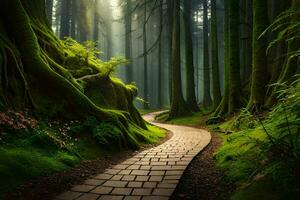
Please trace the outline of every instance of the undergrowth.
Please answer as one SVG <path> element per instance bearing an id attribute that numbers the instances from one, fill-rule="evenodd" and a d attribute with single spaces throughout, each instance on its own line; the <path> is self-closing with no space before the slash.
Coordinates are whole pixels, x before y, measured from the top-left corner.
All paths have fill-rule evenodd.
<path id="1" fill-rule="evenodd" d="M 248 191 L 256 187 L 256 185 L 265 182 L 275 193 L 284 194 L 285 199 L 297 199 L 300 195 L 300 173 L 299 169 L 300 163 L 300 133 L 299 129 L 300 125 L 300 85 L 299 80 L 290 86 L 280 85 L 281 89 L 278 94 L 280 100 L 278 104 L 272 108 L 270 113 L 262 115 L 253 115 L 245 110 L 238 116 L 224 123 L 220 127 L 223 131 L 226 129 L 234 132 L 228 135 L 223 135 L 224 143 L 215 155 L 217 165 L 227 172 L 227 181 L 242 188 L 247 188 Z M 234 199 L 240 195 L 245 195 L 249 193 L 241 194 L 240 190 Z"/>

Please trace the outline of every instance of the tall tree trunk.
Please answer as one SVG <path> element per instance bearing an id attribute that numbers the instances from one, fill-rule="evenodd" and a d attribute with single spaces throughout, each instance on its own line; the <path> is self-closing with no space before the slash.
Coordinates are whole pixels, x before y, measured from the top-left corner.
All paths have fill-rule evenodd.
<path id="1" fill-rule="evenodd" d="M 144 107 L 145 109 L 149 109 L 148 88 L 148 63 L 147 46 L 147 1 L 145 1 L 144 10 L 143 35 L 143 50 L 144 58 L 143 56 L 144 68 L 144 102 L 145 100 Z"/>
<path id="2" fill-rule="evenodd" d="M 63 2 L 62 0 L 61 15 L 61 23 L 60 34 L 60 38 L 64 38 L 65 37 L 70 36 L 70 14 L 71 4 L 71 0 L 64 0 Z"/>
<path id="3" fill-rule="evenodd" d="M 157 91 L 158 92 L 157 99 L 158 97 L 157 102 L 158 102 L 157 104 L 158 108 L 161 108 L 163 103 L 161 102 L 163 101 L 162 98 L 162 72 L 163 74 L 162 67 L 163 63 L 162 56 L 162 49 L 163 45 L 162 36 L 159 38 L 158 55 L 158 75 L 157 80 L 158 78 Z M 160 35 L 163 31 L 163 2 L 160 2 L 159 11 L 159 33 Z"/>
<path id="4" fill-rule="evenodd" d="M 204 83 L 204 93 L 203 104 L 206 108 L 207 107 L 211 106 L 212 102 L 210 91 L 210 75 L 209 56 L 209 51 L 208 32 L 209 32 L 208 27 L 208 11 L 207 0 L 203 0 L 203 47 L 203 61 L 204 79 L 203 77 Z"/>
<path id="5" fill-rule="evenodd" d="M 131 15 L 132 9 L 132 2 L 131 0 L 127 0 L 127 1 L 124 14 L 125 14 L 125 56 L 128 61 L 129 59 L 129 63 L 126 67 L 126 79 L 127 83 L 129 83 L 133 82 L 133 74 L 132 55 L 132 13 Z"/>
<path id="6" fill-rule="evenodd" d="M 220 79 L 219 74 L 219 64 L 218 45 L 218 36 L 217 21 L 217 17 L 216 0 L 211 0 L 211 38 L 210 36 L 211 44 L 211 57 L 212 71 L 213 89 L 212 87 L 213 93 L 213 107 L 215 110 L 221 101 Z"/>
<path id="7" fill-rule="evenodd" d="M 222 116 L 228 112 L 229 92 L 229 48 L 229 33 L 229 1 L 225 0 L 227 1 L 224 1 L 224 15 L 225 13 L 224 20 L 224 68 L 225 66 L 224 81 L 225 86 L 224 89 L 224 93 L 220 104 L 215 111 L 213 115 L 213 116 L 218 117 Z"/>
<path id="8" fill-rule="evenodd" d="M 170 106 L 172 103 L 172 34 L 169 34 L 168 46 L 169 48 L 169 56 L 168 61 L 169 61 L 168 65 L 169 69 L 169 77 L 168 81 L 169 89 L 169 100 Z M 167 0 L 167 4 L 168 22 L 168 32 L 171 33 L 173 32 L 173 10 L 174 4 L 173 0 Z"/>
<path id="9" fill-rule="evenodd" d="M 185 42 L 186 42 L 185 46 L 186 50 L 185 49 L 186 63 L 186 103 L 190 110 L 195 112 L 199 111 L 199 108 L 197 104 L 195 93 L 195 81 L 194 64 L 193 45 L 191 29 L 192 14 L 191 13 L 191 2 L 189 1 L 184 1 L 184 11 L 185 37 Z"/>
<path id="10" fill-rule="evenodd" d="M 71 33 L 70 33 L 72 38 L 75 39 L 77 39 L 76 28 L 77 21 L 78 7 L 78 0 L 72 0 L 71 11 Z"/>
<path id="11" fill-rule="evenodd" d="M 100 19 L 99 10 L 99 0 L 95 0 L 94 5 L 94 26 L 93 24 L 94 28 L 93 37 L 94 42 L 98 42 L 99 38 L 99 17 Z"/>
<path id="12" fill-rule="evenodd" d="M 228 107 L 229 113 L 233 113 L 234 112 L 241 107 L 241 94 L 240 89 L 241 91 L 240 70 L 240 54 L 239 43 L 240 37 L 239 30 L 240 20 L 239 22 L 240 16 L 239 12 L 240 10 L 240 6 L 239 8 L 240 1 L 238 0 L 229 0 L 229 109 Z"/>
<path id="13" fill-rule="evenodd" d="M 85 0 L 77 0 L 80 2 L 78 3 L 79 9 L 79 15 L 77 15 L 78 19 L 78 25 L 79 39 L 80 42 L 84 42 L 87 41 L 88 30 L 87 21 L 87 7 L 84 1 Z"/>
<path id="14" fill-rule="evenodd" d="M 46 0 L 47 15 L 47 16 L 50 26 L 52 26 L 52 22 L 53 16 L 52 17 L 53 13 L 53 0 Z"/>
<path id="15" fill-rule="evenodd" d="M 248 105 L 248 109 L 257 111 L 261 109 L 265 102 L 266 88 L 266 84 L 268 83 L 267 74 L 268 70 L 267 63 L 268 65 L 267 59 L 266 52 L 268 44 L 268 40 L 266 35 L 261 37 L 261 35 L 268 26 L 269 22 L 268 21 L 268 6 L 267 1 L 253 0 L 253 30 L 252 37 L 253 37 L 252 41 L 253 51 L 252 55 L 253 59 L 252 77 L 251 88 L 251 95 L 250 100 Z"/>
<path id="16" fill-rule="evenodd" d="M 181 52 L 180 51 L 180 0 L 175 0 L 174 3 L 173 12 L 174 10 L 173 19 L 173 26 L 172 39 L 173 37 L 172 44 L 172 101 L 170 113 L 169 118 L 172 118 L 185 115 L 190 113 L 188 112 L 190 112 L 184 100 L 182 92 L 181 79 L 181 61 L 180 56 Z"/>

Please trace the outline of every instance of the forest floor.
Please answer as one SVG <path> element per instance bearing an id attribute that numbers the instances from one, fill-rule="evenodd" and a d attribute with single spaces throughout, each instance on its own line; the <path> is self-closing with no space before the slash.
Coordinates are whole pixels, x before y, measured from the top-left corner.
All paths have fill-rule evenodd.
<path id="1" fill-rule="evenodd" d="M 50 200 L 54 199 L 57 195 L 69 189 L 74 185 L 82 184 L 87 178 L 103 172 L 110 167 L 122 162 L 127 159 L 132 157 L 140 152 L 154 147 L 162 144 L 169 140 L 172 136 L 172 132 L 168 132 L 165 138 L 162 139 L 155 144 L 150 144 L 144 145 L 137 151 L 128 150 L 109 154 L 104 156 L 102 155 L 95 159 L 91 160 L 83 161 L 80 165 L 70 169 L 62 172 L 58 172 L 50 175 L 42 176 L 28 182 L 17 188 L 17 190 L 4 196 L 3 200 Z"/>
<path id="2" fill-rule="evenodd" d="M 143 146 L 140 151 L 127 151 L 100 157 L 94 160 L 85 161 L 80 165 L 69 170 L 38 178 L 25 184 L 18 188 L 15 192 L 8 195 L 3 199 L 8 200 L 37 200 L 41 199 L 48 200 L 52 199 L 59 194 L 64 191 L 70 190 L 73 186 L 83 184 L 86 179 L 102 173 L 107 169 L 120 163 L 129 158 L 133 157 L 143 151 L 151 149 L 167 141 L 171 138 L 172 134 L 170 132 L 165 138 L 155 145 L 151 145 Z M 215 167 L 215 163 L 213 157 L 214 152 L 218 149 L 221 144 L 221 140 L 216 134 L 212 134 L 212 139 L 210 144 L 204 149 L 202 153 L 198 154 L 189 165 L 183 174 L 177 187 L 171 198 L 175 200 L 180 199 L 199 199 L 204 200 L 208 199 L 212 200 L 219 199 L 228 199 L 233 189 L 231 186 L 224 184 L 222 172 Z M 203 129 L 204 125 L 203 122 L 206 121 L 203 116 L 199 119 L 198 113 L 188 119 L 172 121 L 171 124 L 185 124 L 198 129 Z M 165 125 L 169 127 L 173 125 Z"/>
<path id="3" fill-rule="evenodd" d="M 224 175 L 222 171 L 221 171 L 215 166 L 215 162 L 213 158 L 216 151 L 220 146 L 221 142 L 220 138 L 216 134 L 212 133 L 212 139 L 210 144 L 201 153 L 196 156 L 187 169 L 183 175 L 180 182 L 170 200 L 183 200 L 181 199 L 190 200 L 224 200 L 229 199 L 235 188 L 230 185 L 225 183 L 223 179 Z"/>

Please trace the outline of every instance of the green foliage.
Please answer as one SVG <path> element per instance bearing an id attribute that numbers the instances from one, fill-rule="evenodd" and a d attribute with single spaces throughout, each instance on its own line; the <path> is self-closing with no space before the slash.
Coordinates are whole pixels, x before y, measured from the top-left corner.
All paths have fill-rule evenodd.
<path id="1" fill-rule="evenodd" d="M 290 20 L 291 18 L 298 19 L 299 19 L 300 15 L 300 8 L 298 7 L 299 8 L 291 8 L 288 10 L 280 14 L 266 30 L 262 33 L 261 37 L 265 35 L 269 32 L 278 32 L 277 37 L 270 43 L 268 47 L 268 51 L 276 44 L 281 41 L 289 42 L 295 39 L 299 38 L 300 32 L 300 22 L 298 21 Z M 291 58 L 294 57 L 299 57 L 300 55 L 300 50 L 292 52 L 290 52 L 287 56 Z"/>
<path id="2" fill-rule="evenodd" d="M 299 130 L 300 124 L 300 81 L 298 77 L 298 81 L 289 86 L 282 84 L 278 94 L 280 101 L 263 120 L 258 116 L 254 117 L 245 111 L 240 116 L 221 126 L 223 128 L 233 128 L 237 131 L 229 135 L 224 136 L 224 144 L 215 155 L 216 160 L 219 167 L 227 170 L 227 178 L 238 185 L 245 183 L 246 185 L 255 184 L 260 180 L 271 180 L 276 186 L 281 187 L 281 191 L 289 195 L 292 200 L 294 195 L 299 195 L 300 191 L 299 175 L 300 151 L 300 134 Z"/>
<path id="3" fill-rule="evenodd" d="M 85 70 L 87 73 L 89 69 L 93 70 L 91 74 L 96 74 L 98 73 L 103 76 L 108 76 L 114 72 L 115 72 L 117 66 L 123 65 L 129 62 L 122 56 L 112 57 L 109 61 L 105 62 L 100 59 L 98 55 L 102 53 L 97 49 L 97 44 L 92 41 L 87 41 L 81 44 L 71 38 L 67 37 L 63 42 L 65 49 L 65 59 L 64 64 L 68 69 L 75 70 Z M 75 71 L 76 74 L 81 72 Z"/>

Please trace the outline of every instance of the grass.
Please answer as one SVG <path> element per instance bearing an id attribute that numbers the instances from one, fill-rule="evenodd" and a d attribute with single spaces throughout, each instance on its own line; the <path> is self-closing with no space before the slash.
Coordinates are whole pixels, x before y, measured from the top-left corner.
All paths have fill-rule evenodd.
<path id="1" fill-rule="evenodd" d="M 182 117 L 174 118 L 175 119 L 168 120 L 169 114 L 168 112 L 165 112 L 157 116 L 156 117 L 157 120 L 163 122 L 170 124 L 184 125 L 188 126 L 203 125 L 205 124 L 206 120 L 205 115 L 206 115 L 211 111 L 207 110 L 204 110 L 200 112 L 192 113 L 192 115 Z"/>

